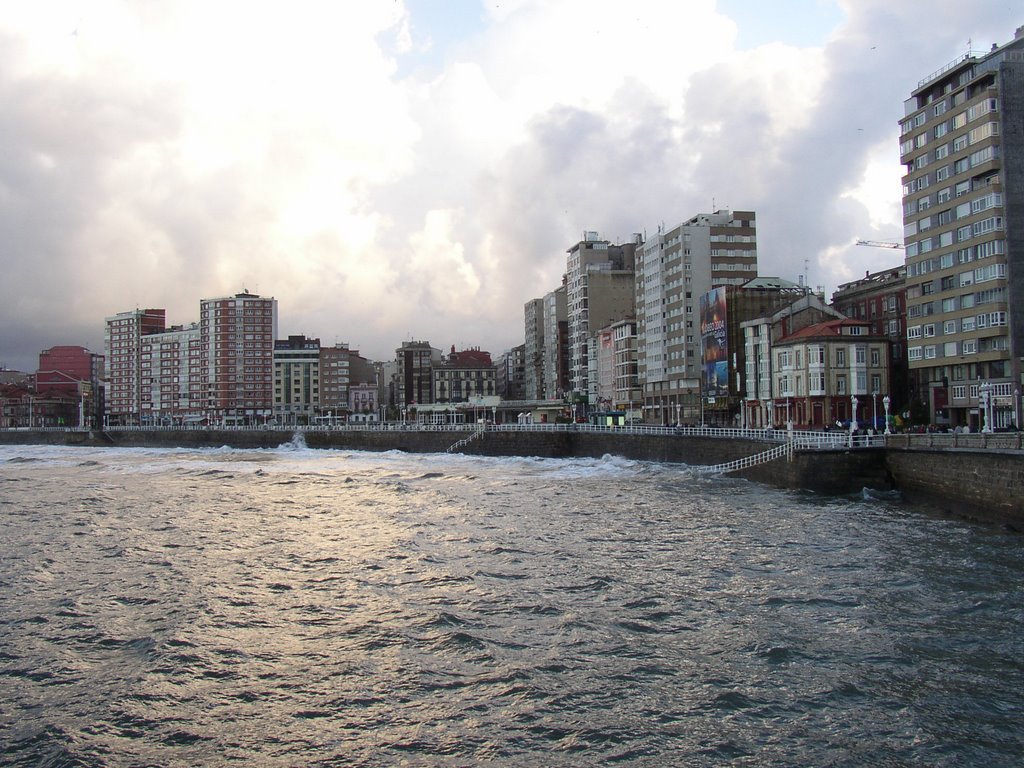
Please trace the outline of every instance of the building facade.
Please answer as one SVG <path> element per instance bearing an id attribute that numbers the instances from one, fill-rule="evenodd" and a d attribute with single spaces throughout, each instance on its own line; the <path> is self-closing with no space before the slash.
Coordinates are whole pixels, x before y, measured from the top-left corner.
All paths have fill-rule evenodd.
<path id="1" fill-rule="evenodd" d="M 213 421 L 226 424 L 250 424 L 268 421 L 273 415 L 274 343 L 277 337 L 277 301 L 271 297 L 263 297 L 246 291 L 233 296 L 205 299 L 200 302 L 200 328 L 204 361 L 203 383 L 206 388 L 206 412 Z"/>
<path id="2" fill-rule="evenodd" d="M 525 344 L 516 346 L 499 356 L 495 362 L 497 375 L 498 395 L 504 400 L 532 400 L 539 399 L 534 395 L 527 396 L 525 383 L 526 365 L 526 349 Z"/>
<path id="3" fill-rule="evenodd" d="M 889 379 L 883 390 L 890 396 L 890 404 L 897 413 L 903 411 L 909 403 L 909 375 L 906 339 L 906 268 L 902 266 L 867 274 L 863 278 L 839 285 L 833 294 L 831 304 L 839 313 L 848 318 L 868 322 L 872 336 L 886 336 L 889 340 Z"/>
<path id="4" fill-rule="evenodd" d="M 903 197 L 907 316 L 906 338 L 912 407 L 920 419 L 948 426 L 999 427 L 1020 422 L 1018 402 L 1024 353 L 1024 311 L 1018 310 L 1024 297 L 1024 131 L 1024 29 L 1020 27 L 1012 41 L 983 54 L 968 53 L 921 80 L 905 103 L 905 117 L 900 123 L 900 158 L 904 166 Z M 978 395 L 983 390 L 992 394 L 994 424 L 984 425 Z"/>
<path id="5" fill-rule="evenodd" d="M 743 379 L 742 394 L 744 401 L 739 426 L 754 428 L 777 426 L 777 417 L 774 408 L 777 395 L 776 388 L 775 344 L 784 338 L 795 335 L 803 329 L 822 323 L 843 320 L 843 316 L 833 308 L 825 304 L 821 296 L 814 293 L 804 293 L 801 297 L 788 299 L 784 290 L 775 300 L 784 302 L 780 308 L 755 318 L 739 322 L 743 350 L 742 363 Z"/>
<path id="6" fill-rule="evenodd" d="M 418 405 L 428 405 L 433 403 L 433 366 L 441 362 L 441 353 L 439 349 L 432 348 L 428 342 L 418 341 L 403 342 L 396 352 L 397 367 L 395 389 L 395 406 L 405 412 Z"/>
<path id="7" fill-rule="evenodd" d="M 592 334 L 598 329 L 617 321 L 635 317 L 634 267 L 637 248 L 641 241 L 640 235 L 636 235 L 633 242 L 615 245 L 599 238 L 597 232 L 586 232 L 584 238 L 568 250 L 566 276 L 567 325 L 569 350 L 569 384 L 575 401 L 581 404 L 596 396 L 596 382 L 590 383 L 588 354 Z"/>
<path id="8" fill-rule="evenodd" d="M 617 322 L 598 331 L 593 337 L 591 357 L 591 376 L 597 383 L 595 409 L 601 411 L 612 411 L 624 414 L 626 418 L 641 418 L 641 393 L 638 380 L 636 320 L 630 319 Z"/>
<path id="9" fill-rule="evenodd" d="M 302 335 L 290 335 L 287 339 L 276 340 L 274 344 L 273 369 L 274 403 L 273 408 L 275 421 L 287 424 L 312 424 L 321 412 L 321 348 L 319 339 L 309 339 Z"/>
<path id="10" fill-rule="evenodd" d="M 350 421 L 361 422 L 371 422 L 380 420 L 378 390 L 376 382 L 362 382 L 350 385 L 348 408 Z"/>
<path id="11" fill-rule="evenodd" d="M 569 366 L 569 343 L 567 289 L 564 285 L 545 295 L 544 300 L 543 382 L 543 389 L 539 399 L 552 400 L 561 399 L 568 393 L 570 385 Z"/>
<path id="12" fill-rule="evenodd" d="M 434 364 L 432 371 L 433 383 L 433 402 L 439 404 L 468 402 L 477 399 L 498 397 L 497 372 L 489 353 L 478 349 L 464 350 L 457 353 L 453 347 L 447 359 Z"/>
<path id="13" fill-rule="evenodd" d="M 122 312 L 105 319 L 105 351 L 107 374 L 107 382 L 105 398 L 105 419 L 107 423 L 117 425 L 137 425 L 141 423 L 142 409 L 142 337 L 165 331 L 166 313 L 164 309 L 137 309 L 132 311 Z"/>
<path id="14" fill-rule="evenodd" d="M 637 325 L 639 377 L 643 388 L 645 421 L 666 424 L 675 420 L 680 413 L 689 413 L 700 404 L 701 374 L 700 298 L 716 287 L 742 285 L 757 276 L 756 218 L 754 212 L 720 210 L 710 214 L 699 214 L 671 229 L 660 228 L 638 248 L 636 262 L 635 299 Z"/>
<path id="15" fill-rule="evenodd" d="M 545 341 L 544 310 L 544 298 L 529 300 L 524 306 L 524 395 L 526 399 L 538 399 L 542 397 L 545 389 L 544 374 L 544 345 Z"/>
<path id="16" fill-rule="evenodd" d="M 205 391 L 203 385 L 202 345 L 199 324 L 193 323 L 188 326 L 173 326 L 163 331 L 142 337 L 141 360 L 142 397 L 141 408 L 143 425 L 178 425 L 198 422 L 205 414 Z"/>
<path id="17" fill-rule="evenodd" d="M 104 409 L 103 404 L 105 372 L 105 359 L 103 355 L 93 353 L 81 346 L 56 346 L 40 352 L 38 368 L 35 375 L 36 393 L 42 396 L 52 393 L 70 396 L 74 401 L 73 412 L 65 415 L 65 423 L 86 426 L 97 426 L 102 423 Z"/>
<path id="18" fill-rule="evenodd" d="M 889 341 L 887 336 L 871 336 L 869 323 L 842 318 L 808 326 L 776 341 L 772 347 L 773 364 L 772 397 L 767 406 L 767 423 L 773 426 L 821 429 L 834 425 L 850 426 L 845 422 L 856 422 L 859 428 L 883 429 L 885 385 L 889 376 Z"/>

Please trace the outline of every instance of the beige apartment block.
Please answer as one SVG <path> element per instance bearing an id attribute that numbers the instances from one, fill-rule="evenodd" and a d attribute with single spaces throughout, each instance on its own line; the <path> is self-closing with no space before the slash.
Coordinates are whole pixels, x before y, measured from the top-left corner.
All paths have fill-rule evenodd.
<path id="1" fill-rule="evenodd" d="M 1008 43 L 983 53 L 966 53 L 921 80 L 905 104 L 905 117 L 900 123 L 900 157 L 905 169 L 903 197 L 907 316 L 906 338 L 910 380 L 911 411 L 934 424 L 988 429 L 1020 424 L 1021 361 L 1024 350 L 1024 210 L 1024 27 Z M 983 418 L 982 394 L 992 396 L 989 424 Z"/>

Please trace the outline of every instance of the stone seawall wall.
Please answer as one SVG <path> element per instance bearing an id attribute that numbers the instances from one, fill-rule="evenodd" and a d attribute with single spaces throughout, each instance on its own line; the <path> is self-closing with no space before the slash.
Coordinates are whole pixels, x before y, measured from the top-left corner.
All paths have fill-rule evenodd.
<path id="1" fill-rule="evenodd" d="M 1011 524 L 1019 528 L 1024 527 L 1024 457 L 1020 453 L 972 450 L 903 450 L 890 448 L 886 452 L 886 462 L 897 487 L 908 500 L 928 505 L 942 514 Z"/>
<path id="2" fill-rule="evenodd" d="M 895 484 L 885 462 L 885 449 L 877 448 L 871 449 L 814 451 L 795 452 L 791 461 L 782 459 L 739 471 L 734 474 L 759 483 L 794 489 L 803 489 L 829 495 L 841 495 L 859 493 L 865 488 L 876 490 L 892 490 Z"/>

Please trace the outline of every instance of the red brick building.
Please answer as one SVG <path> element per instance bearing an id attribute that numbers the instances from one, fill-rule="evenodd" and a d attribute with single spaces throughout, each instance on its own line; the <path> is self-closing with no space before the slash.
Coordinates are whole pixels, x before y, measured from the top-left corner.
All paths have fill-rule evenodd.
<path id="1" fill-rule="evenodd" d="M 201 300 L 200 330 L 204 369 L 201 380 L 206 389 L 206 412 L 213 421 L 231 424 L 260 423 L 272 418 L 274 402 L 274 343 L 277 337 L 277 300 L 271 297 L 263 297 L 246 291 L 232 296 Z"/>

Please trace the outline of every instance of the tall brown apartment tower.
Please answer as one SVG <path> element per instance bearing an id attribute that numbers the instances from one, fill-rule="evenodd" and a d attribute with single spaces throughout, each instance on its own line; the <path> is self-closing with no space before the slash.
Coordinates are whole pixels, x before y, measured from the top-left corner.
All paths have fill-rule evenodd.
<path id="1" fill-rule="evenodd" d="M 263 423 L 273 415 L 274 344 L 277 334 L 277 301 L 273 298 L 260 296 L 246 291 L 232 296 L 202 300 L 200 307 L 200 328 L 204 364 L 203 379 L 207 394 L 206 401 L 207 414 L 214 421 L 229 424 Z"/>
<path id="2" fill-rule="evenodd" d="M 1011 42 L 982 54 L 968 52 L 921 80 L 905 104 L 905 117 L 900 124 L 900 157 L 905 169 L 903 196 L 907 316 L 906 333 L 912 407 L 934 424 L 990 429 L 1020 423 L 1021 362 L 1024 351 L 1024 169 L 1024 29 L 1020 27 Z"/>

